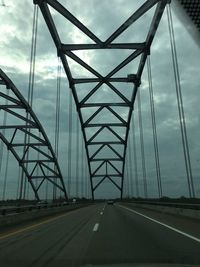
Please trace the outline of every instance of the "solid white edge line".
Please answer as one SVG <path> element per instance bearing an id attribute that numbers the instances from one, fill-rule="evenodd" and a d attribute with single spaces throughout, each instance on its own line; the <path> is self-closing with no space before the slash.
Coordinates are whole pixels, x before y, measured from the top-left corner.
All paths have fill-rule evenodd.
<path id="1" fill-rule="evenodd" d="M 98 231 L 99 223 L 96 223 L 93 228 L 93 232 L 94 230 L 96 233 L 97 229 Z"/>
<path id="2" fill-rule="evenodd" d="M 138 212 L 129 208 L 128 208 L 124 206 L 122 206 L 118 204 L 118 206 L 127 210 L 143 217 L 150 220 L 151 221 L 152 221 L 165 227 L 176 232 L 185 236 L 200 243 L 200 239 L 196 237 L 186 233 L 173 227 L 161 222 L 154 219 Z"/>

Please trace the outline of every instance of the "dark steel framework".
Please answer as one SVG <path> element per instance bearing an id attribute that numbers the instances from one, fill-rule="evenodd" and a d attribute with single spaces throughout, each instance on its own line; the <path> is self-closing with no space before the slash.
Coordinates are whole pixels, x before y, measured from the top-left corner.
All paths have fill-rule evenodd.
<path id="1" fill-rule="evenodd" d="M 25 99 L 5 73 L 0 68 L 0 96 L 1 100 L 0 105 L 0 112 L 7 112 L 8 121 L 5 125 L 3 124 L 0 125 L 0 138 L 7 147 L 12 153 L 18 162 L 29 182 L 34 192 L 36 199 L 40 200 L 38 192 L 45 180 L 48 181 L 63 192 L 65 198 L 67 199 L 67 195 L 62 175 L 56 157 L 46 134 L 42 126 L 30 106 Z M 25 134 L 28 137 L 24 143 L 24 138 Z"/>
<path id="2" fill-rule="evenodd" d="M 105 179 L 108 179 L 120 190 L 122 198 L 123 192 L 124 171 L 127 142 L 131 117 L 135 100 L 136 94 L 141 82 L 141 77 L 147 57 L 150 52 L 150 48 L 166 5 L 170 0 L 147 0 L 105 41 L 101 40 L 73 15 L 60 3 L 54 0 L 33 0 L 34 4 L 38 4 L 56 47 L 58 55 L 61 59 L 65 71 L 69 82 L 69 86 L 72 92 L 76 105 L 82 128 L 89 165 L 90 180 L 91 182 L 92 197 L 94 198 L 94 192 L 97 188 Z M 103 76 L 74 53 L 73 51 L 82 50 L 90 50 L 93 49 L 123 49 L 133 52 L 116 67 L 109 72 L 106 76 Z M 62 43 L 61 38 L 56 27 L 54 19 L 49 8 L 52 8 L 69 21 L 95 43 L 75 44 L 70 44 Z M 152 19 L 151 24 L 146 26 L 149 28 L 145 41 L 141 43 L 113 43 L 121 34 L 153 7 L 156 7 Z M 121 102 L 101 103 L 92 103 L 88 101 L 97 91 L 101 90 L 103 85 L 107 85 L 109 89 L 121 99 Z M 90 78 L 74 78 L 68 63 L 68 58 L 72 59 L 92 74 Z M 127 73 L 127 77 L 116 77 L 117 72 L 123 68 L 128 64 L 139 57 L 140 56 L 139 64 L 136 73 Z M 92 83 L 97 83 L 88 94 L 87 92 L 81 101 L 78 97 L 77 90 L 77 85 L 84 84 L 85 86 Z M 107 112 L 109 118 L 110 113 L 116 118 L 117 122 L 93 123 L 91 122 L 105 111 Z M 133 84 L 132 94 L 129 99 L 117 88 L 116 83 Z M 105 129 L 113 136 L 113 141 L 95 141 L 95 138 L 100 137 Z M 86 120 L 84 120 L 83 113 L 83 109 L 96 108 L 96 111 Z M 108 149 L 113 152 L 114 157 L 98 157 L 100 153 L 104 152 L 104 149 Z M 121 107 L 125 107 L 128 111 L 127 119 L 124 119 L 118 110 L 115 109 Z M 92 136 L 88 137 L 88 131 L 92 126 L 94 130 Z M 125 128 L 125 135 L 119 134 L 118 128 Z M 90 146 L 95 147 L 95 151 L 91 153 Z M 97 182 L 93 181 L 98 178 L 101 179 Z M 121 164 L 114 164 L 117 162 L 121 162 Z M 121 145 L 121 149 L 117 148 Z"/>

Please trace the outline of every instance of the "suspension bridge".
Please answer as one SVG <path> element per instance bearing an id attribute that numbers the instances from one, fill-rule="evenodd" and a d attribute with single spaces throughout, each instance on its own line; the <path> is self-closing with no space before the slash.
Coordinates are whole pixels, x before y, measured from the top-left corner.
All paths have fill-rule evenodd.
<path id="1" fill-rule="evenodd" d="M 199 57 L 200 3 L 193 1 L 148 0 L 122 3 L 111 2 L 102 4 L 95 1 L 76 1 L 70 4 L 66 1 L 44 0 L 34 0 L 33 3 L 18 5 L 2 1 L 0 9 L 6 18 L 9 12 L 18 12 L 22 17 L 13 16 L 14 23 L 19 24 L 19 33 L 13 34 L 12 17 L 2 30 L 5 39 L 2 43 L 2 47 L 5 51 L 0 66 L 0 140 L 0 199 L 1 207 L 0 224 L 3 230 L 0 234 L 0 258 L 6 266 L 89 266 L 86 264 L 116 264 L 120 266 L 133 263 L 158 263 L 199 264 L 200 233 L 198 228 L 200 187 L 199 178 L 199 150 L 198 144 L 199 124 L 198 117 Z M 25 14 L 28 7 L 34 12 L 31 21 Z M 8 258 L 11 253 L 14 259 Z M 111 199 L 116 199 L 114 205 Z M 107 206 L 105 199 L 109 199 Z"/>

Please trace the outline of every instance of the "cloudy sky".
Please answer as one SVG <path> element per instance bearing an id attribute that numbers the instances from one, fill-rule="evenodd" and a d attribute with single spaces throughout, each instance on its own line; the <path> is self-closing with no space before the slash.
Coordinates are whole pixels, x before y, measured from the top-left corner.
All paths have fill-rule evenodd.
<path id="1" fill-rule="evenodd" d="M 163 17 L 151 49 L 151 58 L 153 83 L 161 174 L 164 196 L 175 196 L 188 195 L 187 184 L 181 139 L 171 55 L 166 12 Z M 31 34 L 34 6 L 32 1 L 24 0 L 19 1 L 5 0 L 6 7 L 0 5 L 0 67 L 12 80 L 23 95 L 27 98 L 30 60 Z M 196 191 L 196 195 L 200 196 L 200 160 L 199 141 L 200 128 L 199 113 L 200 109 L 199 102 L 200 92 L 199 88 L 200 80 L 199 70 L 200 54 L 199 46 L 191 37 L 178 17 L 173 13 L 174 24 L 183 98 L 184 104 L 193 175 Z M 55 111 L 57 56 L 53 42 L 42 16 L 39 10 L 37 49 L 33 107 L 54 147 L 55 123 Z M 106 0 L 101 1 L 95 0 L 77 0 L 71 1 L 61 0 L 63 5 L 102 40 L 106 40 L 145 0 L 119 0 Z M 145 155 L 149 197 L 157 196 L 157 187 L 149 99 L 147 72 L 146 67 L 142 76 L 141 95 L 144 135 Z M 75 195 L 76 169 L 80 173 L 79 184 L 79 196 L 85 195 L 89 196 L 88 171 L 85 163 L 86 156 L 83 147 L 81 132 L 77 122 L 76 108 L 73 102 L 72 145 L 72 172 L 71 195 Z M 62 70 L 61 95 L 61 114 L 59 154 L 59 161 L 66 185 L 68 180 L 67 167 L 68 143 L 69 131 L 68 127 L 69 109 L 69 98 L 70 92 L 67 79 Z M 130 51 L 91 50 L 75 52 L 78 56 L 97 70 L 100 74 L 105 75 L 129 55 Z M 63 43 L 92 43 L 92 41 L 73 25 L 50 8 L 52 13 L 58 32 Z M 144 42 L 153 13 L 154 8 L 123 33 L 115 42 Z M 18 168 L 14 159 L 10 155 L 7 190 L 7 194 L 10 198 L 16 196 L 16 191 L 18 176 L 16 175 Z M 137 104 L 136 100 L 134 113 L 140 196 L 144 194 L 143 190 Z M 119 197 L 119 192 L 109 181 L 105 181 L 96 191 L 96 197 Z M 116 101 L 117 101 L 105 85 L 100 92 L 94 95 L 88 102 Z M 130 176 L 133 182 L 132 192 L 135 194 L 134 165 L 127 161 L 128 174 L 125 174 L 125 195 L 129 194 Z M 93 77 L 89 73 L 69 58 L 69 64 L 74 77 Z M 137 59 L 117 73 L 118 76 L 126 76 L 130 73 L 135 73 L 139 64 Z M 5 173 L 6 150 L 4 150 L 0 179 L 0 199 Z M 77 93 L 80 100 L 91 90 L 91 86 L 77 86 Z M 131 127 L 128 153 L 127 157 L 133 158 L 133 133 Z M 129 97 L 132 89 L 130 85 L 118 85 L 119 90 Z M 77 163 L 76 146 L 77 134 L 79 138 L 79 163 Z M 82 114 L 85 120 L 95 110 L 89 109 Z M 122 117 L 126 119 L 127 113 L 124 109 L 118 110 Z M 106 113 L 99 118 L 96 118 L 94 122 L 105 120 Z M 2 120 L 4 112 L 0 111 L 0 120 Z M 93 132 L 87 132 L 89 136 Z M 108 137 L 104 132 L 104 138 Z"/>

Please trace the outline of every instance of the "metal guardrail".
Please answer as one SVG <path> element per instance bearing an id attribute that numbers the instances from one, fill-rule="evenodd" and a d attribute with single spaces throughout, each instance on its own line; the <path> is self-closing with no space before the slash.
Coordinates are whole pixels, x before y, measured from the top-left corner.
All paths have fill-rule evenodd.
<path id="1" fill-rule="evenodd" d="M 133 202 L 129 202 L 127 203 L 142 204 L 153 205 L 162 206 L 171 207 L 187 209 L 198 210 L 200 210 L 200 204 L 186 203 L 180 203 L 168 202 L 164 202 L 148 201 L 131 201 Z"/>
<path id="2" fill-rule="evenodd" d="M 8 207 L 0 208 L 0 215 L 4 215 L 3 216 L 12 214 L 25 212 L 30 211 L 36 210 L 47 209 L 51 208 L 67 206 L 72 205 L 83 204 L 81 203 L 53 203 L 51 204 L 40 204 L 32 205 L 22 206 Z"/>

